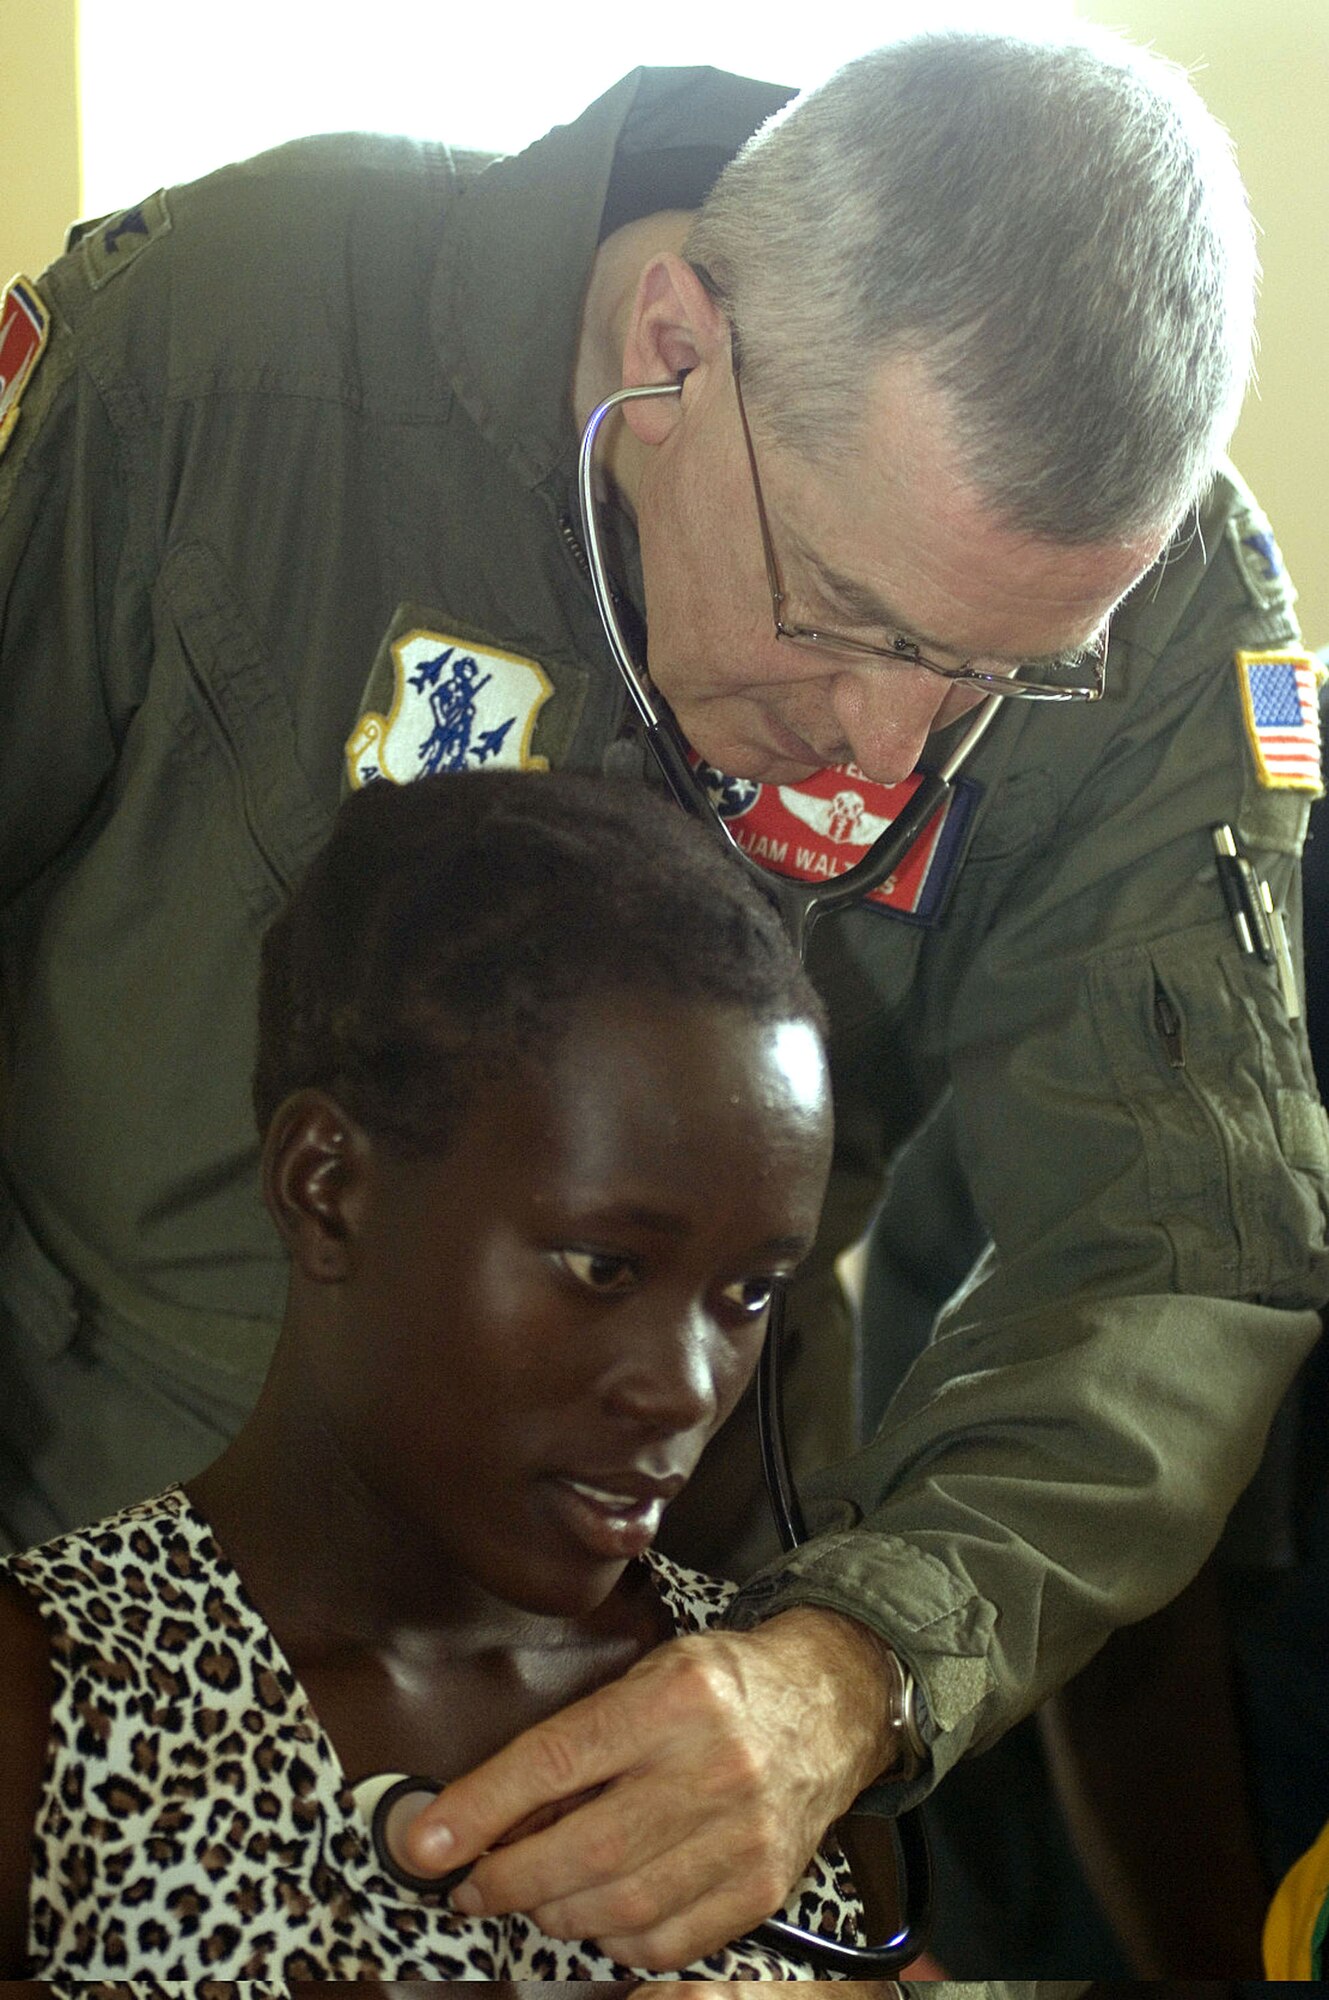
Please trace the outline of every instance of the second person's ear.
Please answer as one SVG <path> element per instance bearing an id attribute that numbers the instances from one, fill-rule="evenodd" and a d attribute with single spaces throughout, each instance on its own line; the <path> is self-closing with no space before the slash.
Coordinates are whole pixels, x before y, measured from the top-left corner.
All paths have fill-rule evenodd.
<path id="1" fill-rule="evenodd" d="M 350 1250 L 362 1208 L 370 1143 L 363 1131 L 325 1091 L 305 1088 L 286 1099 L 273 1116 L 264 1145 L 262 1171 L 264 1199 L 296 1269 L 313 1282 L 338 1283 L 348 1275 Z"/>

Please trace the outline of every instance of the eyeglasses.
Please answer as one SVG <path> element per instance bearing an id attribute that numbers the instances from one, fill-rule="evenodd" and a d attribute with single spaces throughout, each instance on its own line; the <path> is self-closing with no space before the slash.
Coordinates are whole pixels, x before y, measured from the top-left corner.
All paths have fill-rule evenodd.
<path id="1" fill-rule="evenodd" d="M 776 637 L 806 649 L 871 658 L 920 667 L 950 682 L 975 686 L 987 693 L 1018 699 L 1052 701 L 1095 700 L 1103 696 L 1108 645 L 1107 627 L 1097 641 L 1070 657 L 989 671 L 967 663 L 952 668 L 924 656 L 915 643 L 900 635 L 888 646 L 874 645 L 836 632 L 785 623 L 782 613 L 785 596 L 763 496 L 754 445 L 742 392 L 737 354 L 731 366 L 758 514 Z"/>

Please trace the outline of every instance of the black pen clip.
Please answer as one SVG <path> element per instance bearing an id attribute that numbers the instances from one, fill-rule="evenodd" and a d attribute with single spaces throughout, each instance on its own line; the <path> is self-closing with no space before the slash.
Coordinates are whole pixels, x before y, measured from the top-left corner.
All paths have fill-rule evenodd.
<path id="1" fill-rule="evenodd" d="M 1249 860 L 1239 852 L 1231 826 L 1217 823 L 1212 829 L 1218 875 L 1238 943 L 1244 953 L 1256 955 L 1265 965 L 1276 963 L 1275 940 L 1260 883 Z"/>

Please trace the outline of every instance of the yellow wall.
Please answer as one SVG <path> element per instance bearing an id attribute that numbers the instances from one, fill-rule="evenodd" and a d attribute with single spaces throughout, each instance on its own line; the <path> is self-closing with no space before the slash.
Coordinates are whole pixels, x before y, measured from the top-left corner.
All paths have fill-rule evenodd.
<path id="1" fill-rule="evenodd" d="M 1259 326 L 1258 388 L 1247 401 L 1232 453 L 1270 515 L 1301 595 L 1299 608 L 1309 644 L 1329 645 L 1329 392 L 1326 388 L 1326 353 L 1329 348 L 1329 4 L 1324 0 L 1106 0 L 1076 0 L 1079 15 L 1117 28 L 1191 69 L 1204 99 L 1232 132 L 1261 233 L 1263 280 Z"/>
<path id="2" fill-rule="evenodd" d="M 61 251 L 66 229 L 79 213 L 80 190 L 76 66 L 76 0 L 0 0 L 0 203 L 0 287 L 18 270 L 34 277 Z"/>

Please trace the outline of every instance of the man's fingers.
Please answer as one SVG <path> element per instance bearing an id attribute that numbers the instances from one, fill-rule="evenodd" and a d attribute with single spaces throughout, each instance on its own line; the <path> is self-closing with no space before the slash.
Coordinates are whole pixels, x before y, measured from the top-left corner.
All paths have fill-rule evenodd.
<path id="1" fill-rule="evenodd" d="M 542 1808 L 568 1810 L 582 1797 L 637 1768 L 644 1743 L 657 1746 L 671 1737 L 670 1717 L 679 1733 L 704 1728 L 705 1677 L 683 1642 L 676 1641 L 639 1661 L 622 1679 L 598 1690 L 524 1732 L 486 1762 L 449 1785 L 417 1815 L 403 1839 L 402 1861 L 420 1874 L 441 1873 L 470 1862 L 490 1850 Z M 683 1753 L 687 1758 L 687 1735 L 682 1735 Z"/>
<path id="2" fill-rule="evenodd" d="M 787 1863 L 775 1860 L 754 1813 L 732 1820 L 700 1802 L 695 1813 L 667 1832 L 649 1773 L 610 1785 L 601 1799 L 517 1850 L 490 1852 L 452 1898 L 461 1911 L 494 1913 L 519 1906 L 549 1935 L 568 1940 L 593 1938 L 620 1963 L 655 1971 L 674 1970 L 722 1947 L 780 1905 L 788 1888 Z"/>
<path id="3" fill-rule="evenodd" d="M 800 1608 L 749 1634 L 719 1632 L 676 1639 L 639 1661 L 627 1675 L 532 1729 L 428 1805 L 408 1832 L 406 1865 L 424 1875 L 470 1866 L 469 1876 L 452 1891 L 453 1907 L 467 1915 L 527 1914 L 552 1936 L 599 1939 L 625 1963 L 665 1972 L 702 1959 L 779 1908 L 830 1820 L 889 1758 L 879 1744 L 887 1709 L 875 1640 L 835 1614 Z M 562 1809 L 556 1822 L 502 1844 L 529 1816 L 551 1806 Z"/>
<path id="4" fill-rule="evenodd" d="M 540 1921 L 536 1913 L 578 1890 L 593 1898 L 602 1886 L 623 1872 L 624 1831 L 611 1816 L 596 1821 L 585 1803 L 523 1839 L 505 1839 L 482 1856 L 451 1896 L 452 1906 L 464 1914 L 502 1914 L 518 1909 Z M 567 1932 L 567 1936 L 590 1936 L 590 1931 Z"/>
<path id="5" fill-rule="evenodd" d="M 593 1695 L 528 1730 L 479 1767 L 451 1783 L 417 1815 L 403 1836 L 402 1861 L 419 1874 L 441 1873 L 474 1860 L 507 1838 L 520 1838 L 523 1824 L 538 1816 L 537 1824 L 547 1824 L 591 1796 L 623 1766 L 623 1753 L 617 1748 L 616 1710 L 611 1703 L 608 1727 Z"/>
<path id="6" fill-rule="evenodd" d="M 600 1795 L 604 1787 L 596 1785 L 570 1797 L 538 1807 L 500 1837 L 494 1844 L 496 1849 L 514 1845 L 518 1842 L 544 1830 Z"/>
<path id="7" fill-rule="evenodd" d="M 730 1946 L 755 1925 L 739 1918 L 729 1897 L 715 1892 L 713 1883 L 691 1903 L 680 1906 L 676 1900 L 655 1921 L 616 1932 L 588 1930 L 576 1913 L 576 1900 L 551 1905 L 533 1913 L 535 1920 L 548 1935 L 569 1940 L 591 1935 L 601 1950 L 618 1964 L 652 1972 L 676 1971 L 684 1965 L 695 1965 Z M 658 1899 L 648 1885 L 642 1884 L 639 1897 L 639 1908 L 654 1907 Z"/>
<path id="8" fill-rule="evenodd" d="M 713 1952 L 719 1952 L 734 1941 L 734 1925 L 713 1897 L 704 1897 L 686 1909 L 675 1911 L 668 1919 L 648 1929 L 617 1936 L 601 1936 L 595 1940 L 601 1950 L 616 1963 L 649 1972 L 674 1972 L 684 1965 L 696 1965 Z"/>
<path id="9" fill-rule="evenodd" d="M 672 1971 L 725 1947 L 743 1927 L 715 1860 L 700 1865 L 695 1850 L 685 1845 L 668 1851 L 638 1870 L 622 1873 L 611 1868 L 599 1890 L 581 1886 L 573 1893 L 538 1904 L 529 1913 L 546 1935 L 570 1941 L 592 1937 L 616 1963 L 648 1971 Z"/>

